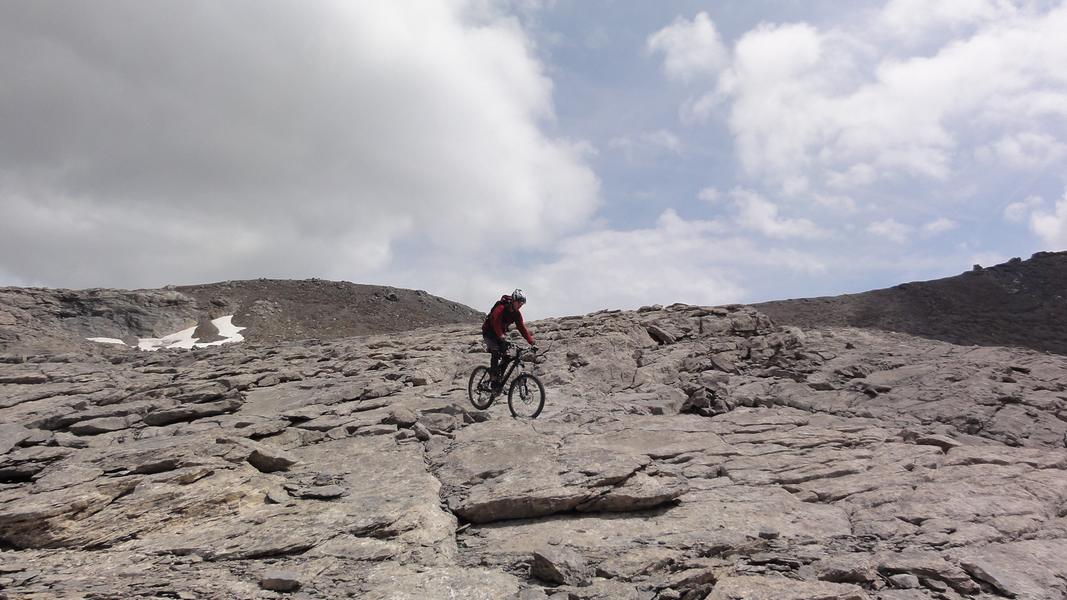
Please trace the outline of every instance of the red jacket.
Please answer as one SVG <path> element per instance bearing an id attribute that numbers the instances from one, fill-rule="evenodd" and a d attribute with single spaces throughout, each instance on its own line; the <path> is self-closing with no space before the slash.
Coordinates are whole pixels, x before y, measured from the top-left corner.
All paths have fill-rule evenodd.
<path id="1" fill-rule="evenodd" d="M 510 296 L 504 295 L 491 311 L 483 323 L 482 330 L 484 334 L 492 334 L 499 338 L 503 338 L 509 326 L 514 323 L 519 331 L 529 344 L 534 344 L 534 338 L 526 328 L 520 311 L 512 309 Z"/>

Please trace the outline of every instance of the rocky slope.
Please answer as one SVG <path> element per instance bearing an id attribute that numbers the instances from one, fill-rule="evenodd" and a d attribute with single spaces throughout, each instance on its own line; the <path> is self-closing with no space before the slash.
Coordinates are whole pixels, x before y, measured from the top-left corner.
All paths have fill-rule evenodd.
<path id="1" fill-rule="evenodd" d="M 6 354 L 0 363 L 0 598 L 357 598 L 902 600 L 975 598 L 1061 599 L 1067 592 L 1067 358 L 1029 350 L 971 347 L 876 330 L 780 328 L 752 308 L 674 306 L 539 321 L 531 325 L 548 357 L 526 367 L 542 377 L 549 392 L 545 412 L 535 421 L 512 420 L 504 401 L 478 412 L 466 400 L 467 375 L 486 358 L 475 326 L 439 326 L 401 334 L 304 342 L 250 342 L 189 352 L 145 353 L 105 346 L 89 354 Z"/>
<path id="2" fill-rule="evenodd" d="M 440 324 L 480 322 L 483 314 L 469 307 L 421 291 L 313 279 L 297 281 L 259 279 L 151 290 L 0 288 L 0 348 L 8 351 L 61 353 L 72 349 L 85 353 L 84 339 L 92 337 L 115 338 L 135 346 L 138 338 L 158 337 L 196 326 L 198 338 L 209 342 L 218 334 L 210 320 L 232 314 L 234 324 L 245 328 L 241 335 L 252 341 L 275 341 L 313 338 L 328 339 L 403 331 Z"/>
<path id="3" fill-rule="evenodd" d="M 804 327 L 841 326 L 861 327 L 903 332 L 964 345 L 1015 346 L 1067 354 L 1067 252 L 1039 252 L 1027 260 L 1013 259 L 1006 263 L 987 268 L 976 265 L 974 269 L 957 276 L 932 281 L 905 283 L 886 289 L 838 296 L 776 301 L 753 305 L 780 323 Z"/>

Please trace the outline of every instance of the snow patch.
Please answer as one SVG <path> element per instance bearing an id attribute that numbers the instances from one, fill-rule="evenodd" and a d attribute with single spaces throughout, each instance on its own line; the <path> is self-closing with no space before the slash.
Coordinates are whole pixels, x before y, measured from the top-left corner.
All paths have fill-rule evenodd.
<path id="1" fill-rule="evenodd" d="M 225 343 L 244 341 L 244 337 L 238 333 L 246 327 L 235 326 L 232 322 L 233 314 L 216 319 L 212 321 L 221 336 L 226 339 L 214 342 L 206 345 L 219 345 Z"/>
<path id="2" fill-rule="evenodd" d="M 192 349 L 195 345 L 198 339 L 193 337 L 196 326 L 159 338 L 143 338 L 139 339 L 137 346 L 140 350 L 154 351 L 163 348 L 171 348 Z"/>
<path id="3" fill-rule="evenodd" d="M 161 349 L 187 349 L 202 348 L 243 341 L 244 337 L 239 332 L 246 327 L 235 326 L 232 322 L 233 314 L 212 320 L 212 323 L 224 339 L 208 343 L 199 343 L 197 338 L 193 337 L 196 326 L 158 338 L 139 338 L 136 348 L 147 351 L 155 351 Z M 87 339 L 93 342 L 126 345 L 121 339 L 96 337 Z"/>

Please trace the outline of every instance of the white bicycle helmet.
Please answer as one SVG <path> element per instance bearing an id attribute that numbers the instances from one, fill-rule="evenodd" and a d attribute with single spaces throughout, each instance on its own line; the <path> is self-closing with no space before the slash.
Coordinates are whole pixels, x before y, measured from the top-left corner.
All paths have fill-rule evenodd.
<path id="1" fill-rule="evenodd" d="M 517 300 L 525 304 L 526 302 L 526 297 L 522 289 L 515 289 L 511 294 L 511 300 Z"/>

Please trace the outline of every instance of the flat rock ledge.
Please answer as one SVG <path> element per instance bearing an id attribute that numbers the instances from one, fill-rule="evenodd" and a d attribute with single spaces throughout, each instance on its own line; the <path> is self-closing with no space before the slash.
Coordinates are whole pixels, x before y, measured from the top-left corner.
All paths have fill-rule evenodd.
<path id="1" fill-rule="evenodd" d="M 484 411 L 470 406 L 465 393 L 470 370 L 487 361 L 476 326 L 450 325 L 393 335 L 214 347 L 191 353 L 147 354 L 115 348 L 57 354 L 0 353 L 0 598 L 407 598 L 714 600 L 758 599 L 791 600 L 1062 600 L 1067 588 L 1067 362 L 1062 356 L 1015 349 L 960 346 L 898 334 L 846 328 L 782 329 L 750 307 L 672 305 L 546 320 L 530 324 L 548 355 L 523 366 L 541 378 L 548 392 L 545 410 L 536 421 L 512 420 L 504 398 Z"/>

